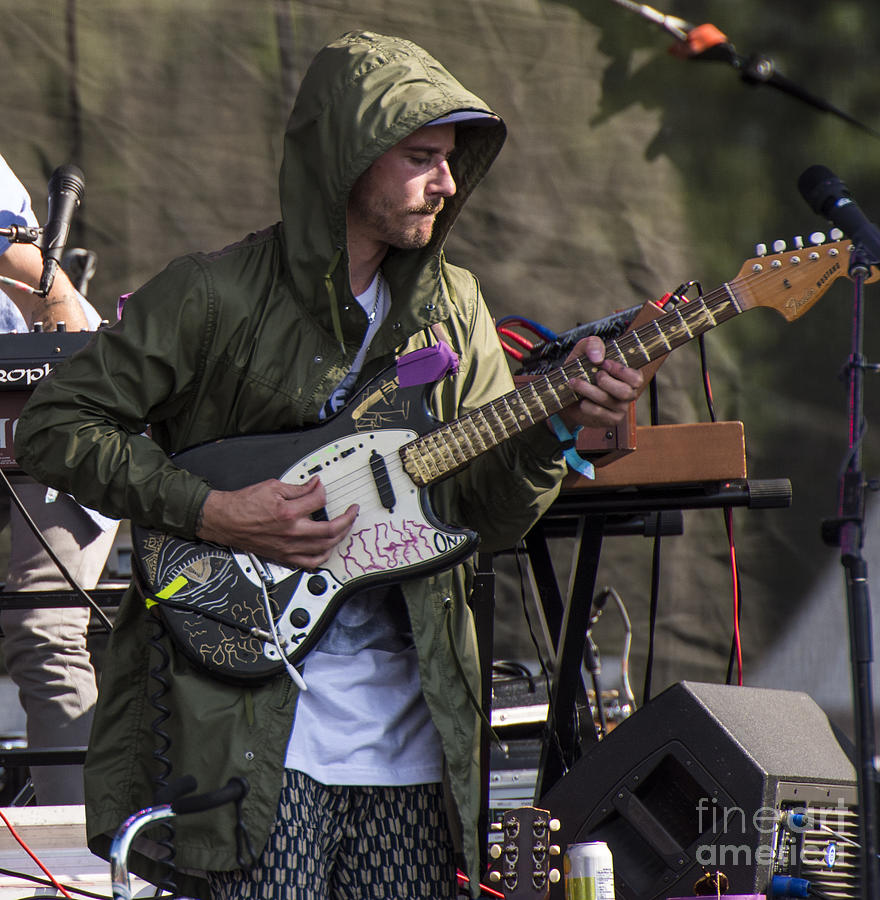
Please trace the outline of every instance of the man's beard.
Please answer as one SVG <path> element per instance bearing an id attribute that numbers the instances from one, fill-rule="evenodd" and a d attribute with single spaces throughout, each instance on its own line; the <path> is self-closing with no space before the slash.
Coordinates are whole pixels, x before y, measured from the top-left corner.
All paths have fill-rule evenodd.
<path id="1" fill-rule="evenodd" d="M 361 220 L 371 227 L 377 237 L 389 246 L 406 250 L 424 248 L 430 241 L 437 215 L 444 208 L 444 199 L 441 198 L 434 202 L 426 201 L 418 206 L 405 209 L 401 209 L 382 199 L 372 201 L 353 195 L 354 205 Z M 432 217 L 429 222 L 425 220 L 426 215 Z"/>

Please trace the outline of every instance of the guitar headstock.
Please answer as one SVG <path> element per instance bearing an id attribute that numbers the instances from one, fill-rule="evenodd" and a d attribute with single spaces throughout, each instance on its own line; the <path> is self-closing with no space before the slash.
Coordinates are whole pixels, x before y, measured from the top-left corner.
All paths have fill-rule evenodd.
<path id="1" fill-rule="evenodd" d="M 786 250 L 784 242 L 775 242 L 773 254 L 767 255 L 763 245 L 758 245 L 758 255 L 744 263 L 737 277 L 729 285 L 743 309 L 759 306 L 773 307 L 789 321 L 798 318 L 812 307 L 838 277 L 848 276 L 853 242 L 847 239 L 824 242 L 824 235 L 817 234 L 810 237 L 815 242 L 810 246 L 804 246 L 802 239 L 796 238 L 792 249 Z M 880 279 L 880 270 L 874 266 L 865 282 L 869 283 Z"/>
<path id="2" fill-rule="evenodd" d="M 505 811 L 500 824 L 493 826 L 493 830 L 501 832 L 501 841 L 491 844 L 489 856 L 498 861 L 498 868 L 490 871 L 489 880 L 503 889 L 506 900 L 544 900 L 548 897 L 551 883 L 557 883 L 561 877 L 559 870 L 551 867 L 550 858 L 560 855 L 560 847 L 550 843 L 550 835 L 561 827 L 559 821 L 551 818 L 548 811 L 532 807 L 524 807 Z"/>

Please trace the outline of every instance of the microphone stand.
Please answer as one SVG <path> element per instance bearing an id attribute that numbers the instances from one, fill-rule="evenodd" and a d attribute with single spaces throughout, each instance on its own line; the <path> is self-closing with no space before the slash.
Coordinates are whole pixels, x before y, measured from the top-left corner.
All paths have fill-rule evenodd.
<path id="1" fill-rule="evenodd" d="M 740 55 L 734 46 L 717 27 L 709 23 L 695 25 L 676 16 L 667 15 L 646 4 L 630 0 L 614 0 L 612 1 L 658 26 L 674 37 L 678 43 L 672 45 L 669 52 L 680 58 L 701 61 L 716 61 L 728 64 L 739 73 L 744 82 L 753 86 L 764 84 L 777 89 L 821 111 L 830 113 L 875 137 L 880 137 L 880 133 L 824 99 L 814 95 L 777 71 L 772 60 L 761 54 Z"/>
<path id="2" fill-rule="evenodd" d="M 777 71 L 772 60 L 761 54 L 752 54 L 745 56 L 738 54 L 732 44 L 725 42 L 712 46 L 704 51 L 685 55 L 689 58 L 699 61 L 720 61 L 731 65 L 745 83 L 754 86 L 763 84 L 776 89 L 820 111 L 829 113 L 843 120 L 874 137 L 880 137 L 880 133 L 846 112 L 836 107 L 826 100 L 811 93 Z"/>
<path id="3" fill-rule="evenodd" d="M 860 244 L 856 243 L 850 259 L 849 273 L 854 285 L 851 345 L 852 351 L 847 367 L 849 426 L 847 463 L 840 480 L 837 518 L 823 522 L 822 533 L 826 544 L 840 547 L 846 582 L 858 785 L 861 877 L 861 896 L 867 900 L 880 897 L 880 869 L 878 865 L 878 827 L 875 758 L 875 739 L 871 671 L 873 657 L 871 611 L 868 584 L 867 564 L 861 553 L 863 540 L 866 480 L 861 469 L 862 458 L 861 447 L 863 433 L 863 383 L 866 364 L 863 353 L 864 309 L 864 283 L 875 263 Z"/>

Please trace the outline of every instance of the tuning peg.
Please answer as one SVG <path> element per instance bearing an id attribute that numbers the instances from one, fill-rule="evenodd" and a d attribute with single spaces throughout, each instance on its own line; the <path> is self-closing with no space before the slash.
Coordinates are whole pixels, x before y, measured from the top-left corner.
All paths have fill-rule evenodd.
<path id="1" fill-rule="evenodd" d="M 549 870 L 548 877 L 550 882 L 554 884 L 558 883 L 561 879 L 561 875 L 558 869 L 553 869 Z"/>
<path id="2" fill-rule="evenodd" d="M 496 870 L 492 870 L 489 874 L 489 880 L 494 883 L 497 883 L 501 881 L 502 876 L 500 872 Z"/>
<path id="3" fill-rule="evenodd" d="M 548 824 L 550 831 L 554 832 L 561 830 L 561 821 L 557 818 L 550 819 Z"/>
<path id="4" fill-rule="evenodd" d="M 799 250 L 804 248 L 804 241 L 802 236 L 798 235 L 793 238 L 793 242 L 794 248 Z"/>
<path id="5" fill-rule="evenodd" d="M 766 256 L 767 252 L 767 247 L 765 243 L 759 243 L 755 245 L 755 252 L 756 256 L 761 257 Z"/>
<path id="6" fill-rule="evenodd" d="M 839 241 L 844 238 L 844 234 L 842 230 L 838 228 L 834 228 L 828 233 L 832 241 Z"/>
<path id="7" fill-rule="evenodd" d="M 809 235 L 809 239 L 812 245 L 820 245 L 824 243 L 826 239 L 825 234 L 820 232 L 814 232 Z"/>
<path id="8" fill-rule="evenodd" d="M 551 856 L 557 856 L 561 854 L 561 846 L 554 844 L 549 846 L 549 851 L 548 851 Z"/>
<path id="9" fill-rule="evenodd" d="M 490 830 L 494 831 L 499 832 L 503 830 L 503 824 L 499 822 L 494 822 L 490 824 Z"/>
<path id="10" fill-rule="evenodd" d="M 785 240 L 775 240 L 772 246 L 774 253 L 780 253 L 785 251 L 787 246 Z"/>
<path id="11" fill-rule="evenodd" d="M 495 843 L 490 846 L 489 851 L 489 855 L 494 859 L 499 859 L 503 852 L 502 847 L 499 843 Z"/>

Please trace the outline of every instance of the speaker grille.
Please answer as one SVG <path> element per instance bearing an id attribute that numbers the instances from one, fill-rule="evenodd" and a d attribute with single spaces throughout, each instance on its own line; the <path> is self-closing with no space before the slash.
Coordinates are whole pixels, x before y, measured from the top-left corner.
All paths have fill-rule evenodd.
<path id="1" fill-rule="evenodd" d="M 824 791 L 819 785 L 808 786 L 782 782 L 777 789 L 779 811 L 807 813 L 808 825 L 790 830 L 783 827 L 777 836 L 777 858 L 774 870 L 807 879 L 815 890 L 835 900 L 857 900 L 860 896 L 859 862 L 859 817 L 856 802 L 857 792 L 854 787 L 835 786 Z"/>

